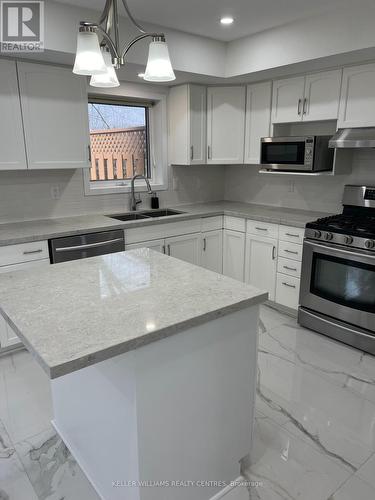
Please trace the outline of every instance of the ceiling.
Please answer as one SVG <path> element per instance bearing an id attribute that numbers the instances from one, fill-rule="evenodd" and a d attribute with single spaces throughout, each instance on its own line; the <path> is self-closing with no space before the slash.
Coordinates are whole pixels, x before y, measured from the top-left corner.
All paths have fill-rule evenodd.
<path id="1" fill-rule="evenodd" d="M 128 0 L 128 4 L 135 18 L 147 22 L 223 41 L 230 41 L 248 35 L 331 10 L 344 8 L 353 4 L 353 0 L 215 0 Z M 106 0 L 58 0 L 63 3 L 102 10 Z M 225 15 L 231 15 L 236 21 L 230 26 L 222 26 L 218 20 Z M 358 0 L 354 3 L 358 6 L 372 3 L 372 0 Z M 120 12 L 124 12 L 123 7 L 119 5 Z"/>

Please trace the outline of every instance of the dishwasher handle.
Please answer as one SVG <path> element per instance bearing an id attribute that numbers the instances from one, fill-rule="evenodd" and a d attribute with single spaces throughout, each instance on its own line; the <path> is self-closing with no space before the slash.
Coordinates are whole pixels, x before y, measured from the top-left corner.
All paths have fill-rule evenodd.
<path id="1" fill-rule="evenodd" d="M 65 252 L 69 251 L 82 250 L 99 247 L 105 246 L 109 244 L 120 242 L 124 241 L 123 240 L 122 238 L 117 238 L 113 239 L 100 242 L 98 242 L 87 244 L 65 247 L 56 248 L 54 252 Z"/>

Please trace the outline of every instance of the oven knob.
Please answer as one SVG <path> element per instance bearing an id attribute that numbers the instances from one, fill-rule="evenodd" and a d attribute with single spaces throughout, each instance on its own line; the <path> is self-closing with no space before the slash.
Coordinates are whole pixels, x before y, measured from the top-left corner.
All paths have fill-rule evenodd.
<path id="1" fill-rule="evenodd" d="M 353 237 L 351 236 L 345 236 L 344 240 L 346 244 L 350 244 L 353 243 Z"/>
<path id="2" fill-rule="evenodd" d="M 329 232 L 327 232 L 324 237 L 326 241 L 327 239 L 328 241 L 333 239 L 333 234 Z"/>
<path id="3" fill-rule="evenodd" d="M 321 236 L 321 231 L 317 230 L 315 230 L 313 234 L 314 237 L 316 238 L 320 238 Z"/>
<path id="4" fill-rule="evenodd" d="M 375 246 L 375 241 L 373 240 L 366 240 L 364 244 L 367 249 L 373 249 Z"/>

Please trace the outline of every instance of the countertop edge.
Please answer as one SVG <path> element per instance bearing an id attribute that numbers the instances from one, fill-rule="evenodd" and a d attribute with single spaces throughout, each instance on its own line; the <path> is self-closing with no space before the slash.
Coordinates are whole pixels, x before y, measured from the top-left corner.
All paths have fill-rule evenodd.
<path id="1" fill-rule="evenodd" d="M 260 292 L 252 297 L 219 309 L 215 309 L 206 313 L 154 331 L 155 332 L 148 332 L 136 339 L 132 339 L 119 344 L 112 345 L 93 354 L 82 356 L 55 366 L 48 365 L 45 360 L 38 355 L 30 344 L 25 342 L 28 349 L 41 365 L 48 376 L 52 380 L 103 361 L 161 340 L 182 332 L 187 329 L 201 325 L 210 321 L 253 306 L 259 305 L 267 300 L 268 296 L 268 292 L 258 291 Z M 24 340 L 24 338 L 17 328 L 15 328 L 16 332 Z"/>

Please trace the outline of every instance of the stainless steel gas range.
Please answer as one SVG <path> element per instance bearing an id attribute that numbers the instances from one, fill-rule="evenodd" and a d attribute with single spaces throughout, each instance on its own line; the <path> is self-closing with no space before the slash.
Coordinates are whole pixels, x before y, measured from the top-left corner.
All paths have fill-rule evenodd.
<path id="1" fill-rule="evenodd" d="M 341 214 L 317 220 L 306 225 L 303 253 L 299 311 L 298 320 L 301 325 L 351 345 L 364 351 L 375 354 L 375 187 L 346 185 L 344 192 L 343 202 L 344 208 Z"/>

